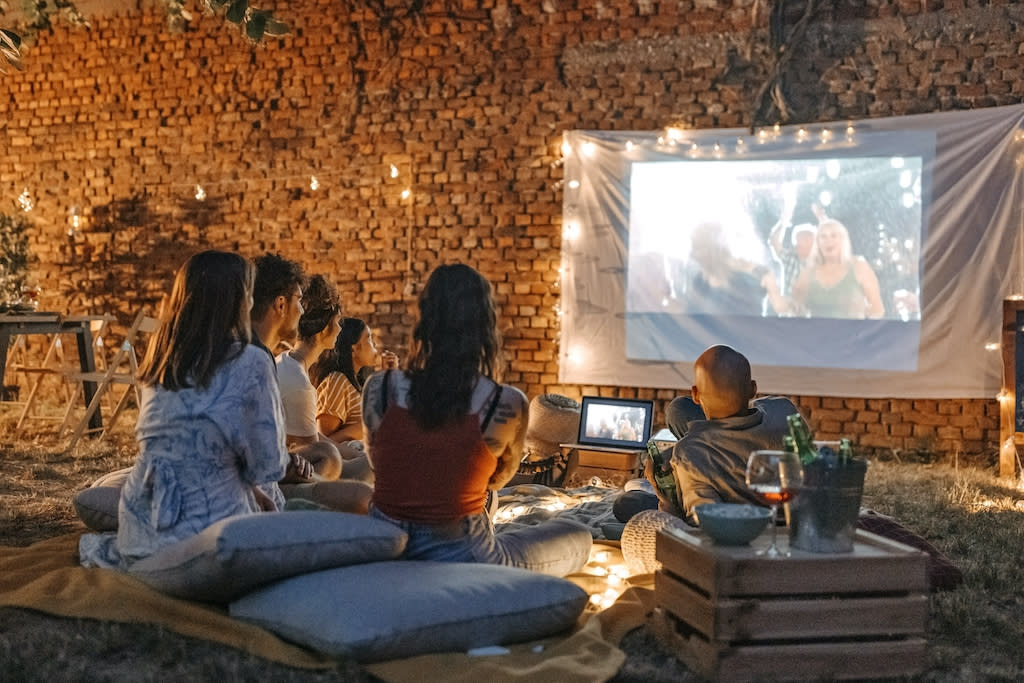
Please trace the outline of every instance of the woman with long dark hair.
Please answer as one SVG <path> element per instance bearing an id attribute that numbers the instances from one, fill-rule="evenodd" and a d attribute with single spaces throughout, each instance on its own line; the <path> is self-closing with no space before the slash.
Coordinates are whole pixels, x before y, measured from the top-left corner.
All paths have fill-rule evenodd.
<path id="1" fill-rule="evenodd" d="M 378 364 L 378 354 L 371 330 L 363 320 L 349 317 L 341 320 L 340 329 L 332 349 L 324 351 L 310 369 L 310 380 L 317 389 L 316 421 L 319 431 L 337 443 L 342 443 L 363 438 L 361 399 L 363 385 L 361 369 L 366 368 L 376 368 Z M 379 356 L 385 368 L 397 367 L 397 357 L 388 350 Z"/>
<path id="2" fill-rule="evenodd" d="M 116 541 L 110 536 L 84 535 L 80 548 L 84 564 L 126 567 L 166 546 L 195 535 L 213 523 L 230 516 L 282 508 L 284 502 L 276 482 L 283 477 L 290 460 L 285 445 L 285 431 L 273 361 L 267 353 L 250 343 L 250 314 L 254 273 L 252 263 L 237 254 L 210 250 L 191 256 L 176 274 L 172 292 L 161 309 L 160 324 L 140 368 L 141 400 L 136 432 L 140 452 L 121 493 Z"/>
<path id="3" fill-rule="evenodd" d="M 409 535 L 404 558 L 503 564 L 561 576 L 581 568 L 588 559 L 592 541 L 587 527 L 564 518 L 495 533 L 486 504 L 489 491 L 497 491 L 511 479 L 520 464 L 528 417 L 528 400 L 518 388 L 497 383 L 501 342 L 489 283 L 472 268 L 460 264 L 440 266 L 432 273 L 420 297 L 407 370 L 378 372 L 368 380 L 363 393 L 363 418 L 376 479 L 370 514 L 402 527 Z"/>

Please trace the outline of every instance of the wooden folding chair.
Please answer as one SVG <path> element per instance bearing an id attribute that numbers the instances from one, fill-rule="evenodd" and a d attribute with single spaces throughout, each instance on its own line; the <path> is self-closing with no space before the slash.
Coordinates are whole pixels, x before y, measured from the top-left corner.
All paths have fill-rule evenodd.
<path id="1" fill-rule="evenodd" d="M 158 320 L 148 315 L 148 311 L 144 308 L 136 317 L 115 354 L 109 361 L 105 369 L 90 373 L 77 373 L 70 375 L 69 379 L 79 383 L 91 381 L 97 384 L 96 392 L 71 435 L 69 448 L 74 448 L 83 435 L 96 433 L 101 440 L 115 425 L 118 419 L 132 396 L 139 405 L 139 399 L 137 383 L 138 359 L 135 348 L 142 335 L 151 334 L 158 329 Z M 103 417 L 103 426 L 99 428 L 90 428 L 89 423 L 108 391 L 113 393 L 114 385 L 124 385 L 124 390 L 119 397 L 113 411 Z M 70 423 L 71 412 L 76 401 L 77 395 L 68 405 L 65 421 L 60 433 L 64 431 Z"/>
<path id="2" fill-rule="evenodd" d="M 43 361 L 35 363 L 23 362 L 11 368 L 11 372 L 19 372 L 31 379 L 16 426 L 19 432 L 27 420 L 61 420 L 61 426 L 58 435 L 65 429 L 71 405 L 81 396 L 82 386 L 72 378 L 82 374 L 77 362 L 73 365 L 65 357 L 61 334 L 54 334 L 50 340 Z M 59 378 L 64 391 L 65 410 L 58 416 L 37 413 L 33 411 L 40 397 L 42 384 L 49 377 Z M 96 349 L 95 355 L 98 369 L 105 369 L 107 365 L 102 341 L 115 317 L 105 314 L 77 318 L 89 324 Z"/>

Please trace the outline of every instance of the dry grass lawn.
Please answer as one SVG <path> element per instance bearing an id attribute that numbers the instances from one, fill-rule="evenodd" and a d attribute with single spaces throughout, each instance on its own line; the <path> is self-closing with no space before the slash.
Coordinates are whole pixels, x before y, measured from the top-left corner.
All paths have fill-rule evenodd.
<path id="1" fill-rule="evenodd" d="M 934 595 L 931 600 L 927 681 L 1024 681 L 1024 582 L 1019 568 L 1024 564 L 1024 494 L 1016 483 L 997 480 L 992 463 L 908 462 L 874 461 L 869 470 L 865 504 L 893 516 L 943 549 L 965 573 L 965 584 L 955 591 Z M 315 673 L 283 667 L 225 647 L 185 637 L 156 627 L 57 618 L 25 610 L 0 608 L 0 680 L 26 680 L 202 680 L 235 681 L 261 679 L 279 681 L 373 680 L 361 667 L 345 662 L 332 671 Z M 128 414 L 116 432 L 102 443 L 86 443 L 70 454 L 46 435 L 46 424 L 35 438 L 13 439 L 8 412 L 0 418 L 0 545 L 24 546 L 49 537 L 85 530 L 74 514 L 70 501 L 73 493 L 105 473 L 131 464 L 135 455 L 130 426 L 134 416 Z M 640 628 L 622 643 L 630 658 L 616 681 L 666 681 L 695 680 L 674 658 L 659 650 L 654 640 Z"/>

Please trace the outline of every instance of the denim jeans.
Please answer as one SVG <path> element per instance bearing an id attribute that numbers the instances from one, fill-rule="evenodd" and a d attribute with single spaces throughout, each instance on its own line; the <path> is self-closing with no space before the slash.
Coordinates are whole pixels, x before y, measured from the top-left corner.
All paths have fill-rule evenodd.
<path id="1" fill-rule="evenodd" d="M 580 569 L 588 562 L 593 536 L 587 527 L 572 520 L 554 518 L 535 525 L 504 525 L 496 532 L 489 516 L 482 512 L 447 524 L 433 524 L 396 520 L 371 507 L 370 515 L 393 524 L 405 530 L 409 537 L 402 559 L 460 562 L 476 562 L 517 567 L 555 576 L 564 576 Z"/>

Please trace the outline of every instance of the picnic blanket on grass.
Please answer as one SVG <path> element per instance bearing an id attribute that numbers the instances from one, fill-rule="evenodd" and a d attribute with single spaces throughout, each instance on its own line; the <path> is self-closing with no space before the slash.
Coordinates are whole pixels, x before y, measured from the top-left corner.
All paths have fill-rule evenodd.
<path id="1" fill-rule="evenodd" d="M 337 665 L 337 660 L 290 643 L 261 628 L 229 617 L 225 607 L 176 599 L 160 593 L 128 575 L 109 570 L 81 568 L 77 553 L 79 533 L 49 539 L 27 547 L 0 547 L 0 606 L 28 608 L 59 616 L 161 625 L 180 634 L 223 644 L 289 666 L 322 670 Z M 616 644 L 632 629 L 643 624 L 653 605 L 652 577 L 648 575 L 630 580 L 630 586 L 610 608 L 598 613 L 585 613 L 572 634 L 508 647 L 510 654 L 491 657 L 472 657 L 462 653 L 441 653 L 365 665 L 366 671 L 386 681 L 434 680 L 457 681 L 527 678 L 531 681 L 602 681 L 613 677 L 626 658 Z M 530 514 L 564 514 L 568 508 L 551 510 L 546 507 L 566 493 L 541 488 L 502 496 L 502 504 L 537 505 L 538 509 Z M 591 593 L 601 578 L 585 571 L 567 577 Z M 591 519 L 590 527 L 604 514 L 603 505 L 593 505 L 589 511 L 576 511 L 577 520 Z M 612 554 L 612 563 L 622 561 L 619 549 L 613 544 L 601 548 Z M 602 492 L 585 492 L 588 503 L 605 502 Z"/>

